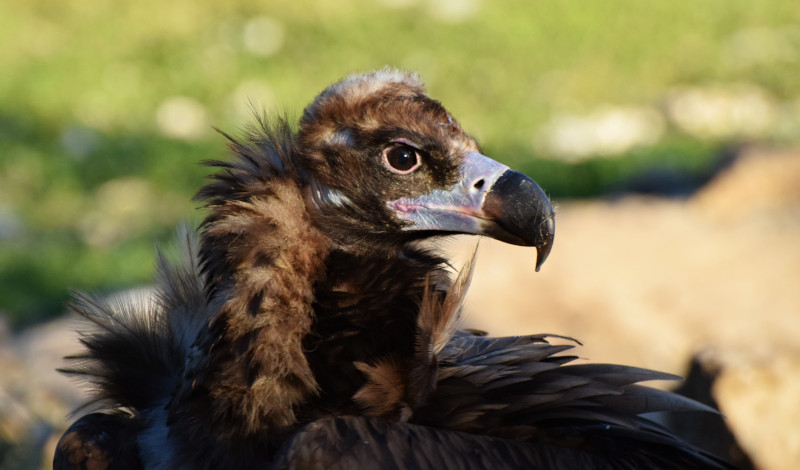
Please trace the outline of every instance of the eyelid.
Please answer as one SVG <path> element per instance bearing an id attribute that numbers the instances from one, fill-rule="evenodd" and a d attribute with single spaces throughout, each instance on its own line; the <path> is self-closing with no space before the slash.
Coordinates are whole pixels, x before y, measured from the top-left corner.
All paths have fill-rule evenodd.
<path id="1" fill-rule="evenodd" d="M 416 144 L 407 139 L 403 138 L 397 138 L 399 139 L 394 139 L 390 142 L 392 143 L 396 143 L 406 145 L 415 149 L 422 152 L 422 148 Z"/>

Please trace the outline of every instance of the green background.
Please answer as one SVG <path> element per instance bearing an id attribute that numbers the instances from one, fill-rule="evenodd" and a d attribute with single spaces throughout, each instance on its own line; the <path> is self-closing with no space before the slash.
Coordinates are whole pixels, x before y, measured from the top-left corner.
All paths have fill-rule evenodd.
<path id="1" fill-rule="evenodd" d="M 147 282 L 151 277 L 155 244 L 168 244 L 180 220 L 199 220 L 190 198 L 208 171 L 197 162 L 225 156 L 224 139 L 210 129 L 215 126 L 235 134 L 249 123 L 248 104 L 296 118 L 317 92 L 346 74 L 389 66 L 420 71 L 430 90 L 481 142 L 487 154 L 533 176 L 555 199 L 605 196 L 637 186 L 630 182 L 649 174 L 673 189 L 690 188 L 707 178 L 728 149 L 755 140 L 783 146 L 797 141 L 800 100 L 800 4 L 795 0 L 701 0 L 681 3 L 673 0 L 411 1 L 228 1 L 224 2 L 156 1 L 29 0 L 0 2 L 0 313 L 18 327 L 62 312 L 69 289 L 115 290 Z M 604 109 L 648 109 L 663 119 L 657 139 L 616 152 L 599 151 L 569 159 L 541 145 L 542 135 L 561 116 L 590 118 Z M 738 89 L 765 99 L 774 114 L 765 127 L 706 135 L 688 130 L 669 118 L 676 93 L 689 89 L 736 98 Z M 189 129 L 173 126 L 189 120 Z"/>

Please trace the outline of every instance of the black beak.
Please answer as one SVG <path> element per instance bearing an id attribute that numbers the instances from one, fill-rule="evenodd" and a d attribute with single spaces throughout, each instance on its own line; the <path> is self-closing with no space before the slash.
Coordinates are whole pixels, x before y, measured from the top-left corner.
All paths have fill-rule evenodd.
<path id="1" fill-rule="evenodd" d="M 555 225 L 555 214 L 547 196 L 537 183 L 523 174 L 512 170 L 506 170 L 496 181 L 489 190 L 484 199 L 482 210 L 487 221 L 484 225 L 484 234 L 511 244 L 537 247 L 536 271 L 538 271 L 550 253 L 554 241 Z"/>
<path id="2" fill-rule="evenodd" d="M 389 206 L 405 224 L 403 230 L 435 234 L 463 233 L 485 235 L 507 243 L 525 246 L 535 246 L 537 250 L 536 270 L 538 271 L 546 259 L 553 245 L 555 225 L 555 215 L 548 198 L 542 189 L 530 178 L 476 152 L 465 154 L 461 168 L 461 178 L 456 185 L 448 189 L 441 188 L 413 198 L 403 198 L 387 202 Z"/>

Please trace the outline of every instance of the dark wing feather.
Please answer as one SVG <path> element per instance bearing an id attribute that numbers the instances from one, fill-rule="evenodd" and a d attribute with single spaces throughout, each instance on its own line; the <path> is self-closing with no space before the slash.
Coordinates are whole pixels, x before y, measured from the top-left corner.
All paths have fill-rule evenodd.
<path id="1" fill-rule="evenodd" d="M 411 423 L 522 441 L 538 449 L 534 462 L 541 462 L 547 468 L 553 468 L 548 456 L 561 455 L 567 461 L 587 453 L 591 455 L 581 468 L 623 468 L 662 468 L 675 468 L 675 462 L 680 462 L 679 468 L 726 468 L 725 464 L 674 437 L 642 414 L 659 411 L 699 411 L 716 413 L 713 409 L 674 394 L 635 384 L 642 381 L 657 380 L 675 380 L 676 376 L 639 368 L 604 364 L 567 364 L 577 357 L 561 353 L 571 348 L 570 344 L 550 344 L 548 335 L 499 338 L 460 335 L 454 337 L 440 355 L 438 382 L 426 405 L 415 411 Z"/>
<path id="2" fill-rule="evenodd" d="M 83 417 L 72 425 L 62 436 L 57 445 L 53 463 L 53 470 L 99 470 L 108 469 L 131 470 L 143 470 L 137 443 L 137 435 L 141 430 L 136 420 L 122 414 L 117 415 L 94 413 Z"/>
<path id="3" fill-rule="evenodd" d="M 110 410 L 121 408 L 140 411 L 164 405 L 178 380 L 182 378 L 183 369 L 197 333 L 203 326 L 208 315 L 202 276 L 199 272 L 196 244 L 192 232 L 186 226 L 178 230 L 183 252 L 179 263 L 171 264 L 159 252 L 156 297 L 144 294 L 126 299 L 114 296 L 103 298 L 77 292 L 69 307 L 86 322 L 79 341 L 85 346 L 84 352 L 67 357 L 71 365 L 59 370 L 86 381 L 94 386 L 92 399 L 81 408 L 97 410 Z"/>
<path id="4" fill-rule="evenodd" d="M 456 432 L 445 431 L 381 419 L 350 416 L 340 418 L 319 420 L 305 427 L 286 443 L 276 461 L 275 468 L 290 470 L 299 469 L 398 469 L 435 470 L 443 469 L 464 470 L 533 468 L 526 463 L 534 460 L 534 449 L 517 442 Z"/>
<path id="5" fill-rule="evenodd" d="M 638 469 L 703 469 L 726 468 L 715 459 L 674 447 L 674 440 L 667 436 L 652 434 L 649 440 L 635 439 L 639 436 L 624 428 L 604 425 L 600 426 L 562 429 L 561 439 L 575 441 L 571 447 L 548 441 L 527 442 L 446 430 L 375 418 L 349 416 L 316 421 L 304 427 L 288 441 L 278 455 L 274 468 L 287 470 L 304 469 L 378 469 L 427 470 L 540 469 L 545 470 Z"/>
<path id="6" fill-rule="evenodd" d="M 89 328 L 81 333 L 80 341 L 85 347 L 85 352 L 67 357 L 70 362 L 69 366 L 58 370 L 89 382 L 93 387 L 93 396 L 82 408 L 97 410 L 110 410 L 122 407 L 134 409 L 144 409 L 152 407 L 161 398 L 171 391 L 173 378 L 176 372 L 173 368 L 176 351 L 172 348 L 166 321 L 158 306 L 144 296 L 131 303 L 114 297 L 105 299 L 78 292 L 69 307 L 88 321 Z"/>

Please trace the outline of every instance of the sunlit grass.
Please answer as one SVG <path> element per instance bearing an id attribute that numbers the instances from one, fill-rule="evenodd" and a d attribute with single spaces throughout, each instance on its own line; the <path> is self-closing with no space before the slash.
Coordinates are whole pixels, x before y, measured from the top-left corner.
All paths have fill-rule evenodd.
<path id="1" fill-rule="evenodd" d="M 117 289 L 150 279 L 154 242 L 168 240 L 177 221 L 192 215 L 190 198 L 206 171 L 196 162 L 224 155 L 224 139 L 209 130 L 211 124 L 234 133 L 248 124 L 248 98 L 272 111 L 298 117 L 303 107 L 321 88 L 350 72 L 390 66 L 419 70 L 435 95 L 481 140 L 487 153 L 531 174 L 555 197 L 589 197 L 620 189 L 625 181 L 654 166 L 702 180 L 712 166 L 717 150 L 737 137 L 701 141 L 668 126 L 659 144 L 627 150 L 624 157 L 591 159 L 572 165 L 544 154 L 536 141 L 538 133 L 554 116 L 586 114 L 609 107 L 636 107 L 660 111 L 675 86 L 744 83 L 765 91 L 781 110 L 800 105 L 796 76 L 800 76 L 800 10 L 795 0 L 753 2 L 741 0 L 588 2 L 576 0 L 435 2 L 287 0 L 219 2 L 157 2 L 153 0 L 106 2 L 33 0 L 0 3 L 0 250 L 0 310 L 19 323 L 58 312 L 69 288 Z M 145 182 L 160 204 L 143 202 L 134 228 L 93 239 L 90 216 L 109 187 L 132 180 Z M 163 115 L 183 123 L 200 112 L 199 129 L 163 125 Z M 790 123 L 780 135 L 792 137 L 795 127 Z"/>

